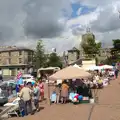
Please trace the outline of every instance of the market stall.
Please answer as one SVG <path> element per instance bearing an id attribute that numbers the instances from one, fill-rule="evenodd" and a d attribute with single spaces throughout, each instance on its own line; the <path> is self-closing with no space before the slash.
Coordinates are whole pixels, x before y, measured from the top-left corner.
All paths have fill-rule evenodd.
<path id="1" fill-rule="evenodd" d="M 89 67 L 85 69 L 88 71 L 90 71 L 101 70 L 100 66 L 96 66 L 94 65 L 93 66 L 89 66 Z"/>
<path id="2" fill-rule="evenodd" d="M 60 79 L 64 80 L 62 81 L 67 80 L 69 84 L 71 80 L 75 87 L 75 89 L 76 90 L 72 91 L 73 90 L 69 91 L 69 100 L 70 100 L 74 103 L 81 103 L 85 101 L 89 102 L 87 101 L 89 101 L 89 97 L 90 97 L 88 94 L 89 90 L 90 90 L 89 86 L 86 86 L 83 79 L 87 79 L 91 77 L 91 74 L 88 72 L 87 72 L 83 69 L 75 65 L 76 66 L 70 66 L 63 69 L 57 72 L 49 77 L 49 80 L 55 80 L 53 81 Z M 77 82 L 78 80 L 79 82 L 79 83 Z M 85 92 L 86 89 L 86 94 Z M 76 85 L 75 83 L 76 81 Z"/>
<path id="3" fill-rule="evenodd" d="M 64 79 L 62 80 L 69 79 L 75 79 L 86 78 L 91 77 L 91 74 L 87 72 L 83 69 L 82 68 L 80 69 L 74 66 L 71 66 L 67 67 L 61 70 L 50 76 L 49 75 L 49 80 L 52 79 L 50 80 Z"/>

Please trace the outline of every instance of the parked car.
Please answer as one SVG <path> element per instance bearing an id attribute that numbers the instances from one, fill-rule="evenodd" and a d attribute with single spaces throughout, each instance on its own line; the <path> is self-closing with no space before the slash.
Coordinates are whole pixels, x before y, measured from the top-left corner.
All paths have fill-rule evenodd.
<path id="1" fill-rule="evenodd" d="M 2 106 L 8 102 L 8 100 L 7 91 L 5 91 L 3 90 L 0 95 L 0 106 Z"/>
<path id="2" fill-rule="evenodd" d="M 30 74 L 24 74 L 22 77 L 23 81 L 32 81 L 33 80 L 34 82 L 35 78 Z"/>
<path id="3" fill-rule="evenodd" d="M 31 75 L 32 76 L 35 78 L 37 77 L 37 72 L 32 72 Z"/>
<path id="4" fill-rule="evenodd" d="M 7 88 L 10 87 L 13 89 L 11 90 L 15 90 L 16 86 L 16 81 L 14 80 L 10 80 L 2 82 L 2 84 L 5 88 L 6 85 Z"/>

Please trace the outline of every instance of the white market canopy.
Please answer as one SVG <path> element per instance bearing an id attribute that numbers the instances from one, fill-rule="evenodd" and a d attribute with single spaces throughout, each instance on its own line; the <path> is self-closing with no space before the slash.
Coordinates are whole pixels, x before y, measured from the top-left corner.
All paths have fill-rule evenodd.
<path id="1" fill-rule="evenodd" d="M 113 69 L 113 66 L 108 65 L 104 65 L 99 67 L 102 69 Z"/>
<path id="2" fill-rule="evenodd" d="M 101 66 L 94 66 L 96 65 L 92 66 L 89 66 L 86 70 L 90 71 L 89 70 L 91 71 L 98 70 L 102 69 L 99 67 Z"/>
<path id="3" fill-rule="evenodd" d="M 91 66 L 86 69 L 87 70 L 93 71 L 96 70 L 109 69 L 113 69 L 113 66 L 108 65 L 105 65 L 101 66 Z"/>

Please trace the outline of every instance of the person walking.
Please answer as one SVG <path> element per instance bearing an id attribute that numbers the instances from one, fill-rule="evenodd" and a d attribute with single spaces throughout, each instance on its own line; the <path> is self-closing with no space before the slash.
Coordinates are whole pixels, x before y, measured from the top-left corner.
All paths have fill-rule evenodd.
<path id="1" fill-rule="evenodd" d="M 20 92 L 19 96 L 24 102 L 24 108 L 25 116 L 26 114 L 27 116 L 30 111 L 31 116 L 33 114 L 32 107 L 32 99 L 31 101 L 32 97 L 32 92 L 30 88 L 31 83 L 28 82 L 27 85 L 22 88 Z M 29 107 L 29 111 L 28 110 Z"/>
<path id="2" fill-rule="evenodd" d="M 65 104 L 67 101 L 68 96 L 69 86 L 68 86 L 66 81 L 65 80 L 62 84 L 61 94 L 62 100 L 62 104 Z"/>
<path id="3" fill-rule="evenodd" d="M 117 68 L 115 71 L 115 77 L 117 80 L 119 71 Z"/>
<path id="4" fill-rule="evenodd" d="M 38 113 L 40 109 L 39 106 L 40 93 L 40 90 L 36 82 L 33 87 L 33 94 L 34 98 L 33 96 L 34 102 L 34 104 L 36 108 L 36 110 Z"/>
<path id="5" fill-rule="evenodd" d="M 0 81 L 3 82 L 2 70 L 0 67 Z"/>
<path id="6" fill-rule="evenodd" d="M 61 90 L 59 85 L 55 85 L 56 98 L 56 99 L 55 103 L 58 104 L 60 100 L 60 94 Z"/>
<path id="7" fill-rule="evenodd" d="M 39 82 L 39 86 L 41 99 L 43 102 L 44 98 L 44 85 L 41 79 Z"/>

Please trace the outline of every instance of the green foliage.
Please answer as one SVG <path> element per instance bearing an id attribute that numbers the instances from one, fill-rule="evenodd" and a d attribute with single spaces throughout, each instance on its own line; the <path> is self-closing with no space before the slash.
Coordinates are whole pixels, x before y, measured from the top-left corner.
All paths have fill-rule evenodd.
<path id="1" fill-rule="evenodd" d="M 120 39 L 114 39 L 113 42 L 113 48 L 111 48 L 111 56 L 109 57 L 104 61 L 103 60 L 104 64 L 110 64 L 120 62 Z"/>
<path id="2" fill-rule="evenodd" d="M 98 59 L 99 58 L 95 57 L 96 67 L 98 64 Z"/>
<path id="3" fill-rule="evenodd" d="M 117 39 L 113 40 L 114 51 L 115 50 L 120 51 L 120 39 Z"/>
<path id="4" fill-rule="evenodd" d="M 96 43 L 94 38 L 88 38 L 86 43 L 83 43 L 82 46 L 83 50 L 86 55 L 88 55 L 88 57 L 92 57 L 95 58 L 96 54 L 99 54 L 101 46 L 101 45 L 100 41 L 99 43 Z"/>
<path id="5" fill-rule="evenodd" d="M 115 62 L 114 60 L 113 62 L 112 57 L 106 57 L 108 58 L 100 62 L 101 64 L 105 64 L 110 65 Z"/>
<path id="6" fill-rule="evenodd" d="M 36 49 L 34 55 L 33 64 L 36 69 L 38 69 L 42 67 L 51 67 L 49 66 L 54 67 L 58 67 L 62 68 L 62 63 L 60 58 L 56 53 L 52 53 L 49 55 L 50 54 L 45 54 L 44 46 L 42 40 L 39 40 L 37 44 Z"/>
<path id="7" fill-rule="evenodd" d="M 113 48 L 111 50 L 112 60 L 116 62 L 120 61 L 120 39 L 114 39 L 113 42 Z"/>
<path id="8" fill-rule="evenodd" d="M 51 53 L 48 59 L 48 64 L 47 62 L 48 66 L 54 67 L 58 67 L 62 68 L 62 63 L 60 57 L 55 53 Z"/>
<path id="9" fill-rule="evenodd" d="M 42 67 L 45 67 L 46 66 L 47 56 L 45 54 L 44 46 L 42 40 L 39 40 L 37 43 L 36 49 L 34 55 L 34 59 L 33 63 L 35 68 L 38 69 Z"/>

